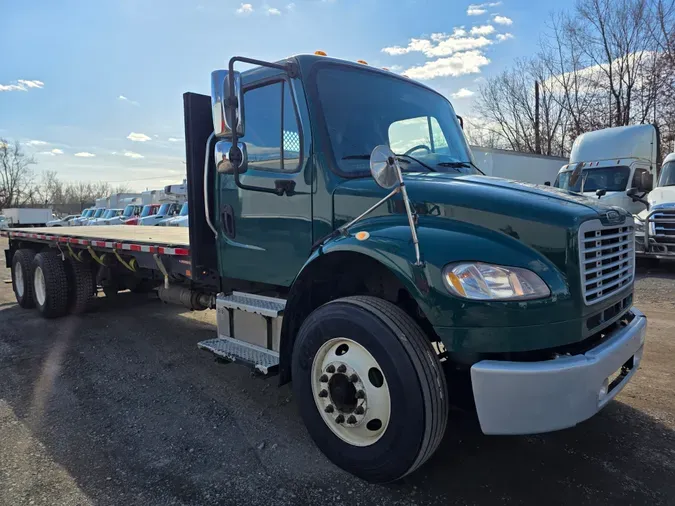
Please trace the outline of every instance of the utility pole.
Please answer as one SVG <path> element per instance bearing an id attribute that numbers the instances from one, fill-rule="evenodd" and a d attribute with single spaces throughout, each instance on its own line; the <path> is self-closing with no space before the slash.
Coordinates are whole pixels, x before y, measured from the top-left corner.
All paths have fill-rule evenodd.
<path id="1" fill-rule="evenodd" d="M 537 154 L 541 154 L 540 129 L 540 124 L 539 85 L 538 81 L 535 81 L 535 126 L 534 124 L 535 132 L 535 151 Z"/>

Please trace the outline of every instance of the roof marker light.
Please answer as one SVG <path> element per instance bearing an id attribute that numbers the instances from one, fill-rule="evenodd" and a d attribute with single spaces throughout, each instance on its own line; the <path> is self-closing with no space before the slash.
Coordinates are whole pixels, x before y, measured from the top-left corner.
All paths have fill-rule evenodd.
<path id="1" fill-rule="evenodd" d="M 318 50 L 314 52 L 314 55 L 321 56 L 327 56 L 327 53 L 325 51 L 321 50 Z"/>
<path id="2" fill-rule="evenodd" d="M 365 65 L 369 65 L 368 64 L 366 61 L 362 60 L 357 60 L 357 63 Z"/>

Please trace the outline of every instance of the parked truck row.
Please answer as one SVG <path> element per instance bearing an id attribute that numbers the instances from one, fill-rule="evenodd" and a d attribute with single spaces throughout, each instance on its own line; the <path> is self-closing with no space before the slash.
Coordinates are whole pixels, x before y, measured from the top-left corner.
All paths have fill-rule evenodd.
<path id="1" fill-rule="evenodd" d="M 446 429 L 450 403 L 475 409 L 483 433 L 510 435 L 542 433 L 574 426 L 601 410 L 633 378 L 642 358 L 647 321 L 633 303 L 635 220 L 629 211 L 561 189 L 482 176 L 451 104 L 433 89 L 385 70 L 315 54 L 268 62 L 241 57 L 230 58 L 228 69 L 211 73 L 211 96 L 184 93 L 189 227 L 72 227 L 9 230 L 6 256 L 18 304 L 52 318 L 85 311 L 97 285 L 109 297 L 123 289 L 157 291 L 160 300 L 196 310 L 216 309 L 217 333 L 198 347 L 227 360 L 248 365 L 261 374 L 278 374 L 281 385 L 292 381 L 295 399 L 310 436 L 329 459 L 347 471 L 373 482 L 395 481 L 418 468 L 436 451 Z M 234 69 L 241 63 L 253 66 L 242 74 Z"/>

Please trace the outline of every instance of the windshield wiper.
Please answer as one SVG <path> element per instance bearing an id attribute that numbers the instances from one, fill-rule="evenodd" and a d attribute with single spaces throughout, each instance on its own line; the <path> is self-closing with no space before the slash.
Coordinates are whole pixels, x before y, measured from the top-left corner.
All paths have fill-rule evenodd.
<path id="1" fill-rule="evenodd" d="M 436 170 L 426 164 L 422 162 L 418 159 L 406 154 L 395 154 L 398 161 L 408 164 L 411 160 L 415 162 L 431 172 L 436 172 Z M 371 155 L 365 154 L 358 155 L 351 155 L 343 156 L 341 160 L 348 160 L 352 159 L 363 160 L 369 160 Z"/>
<path id="2" fill-rule="evenodd" d="M 461 162 L 440 162 L 435 165 L 442 167 L 446 167 L 453 168 L 457 170 L 457 172 L 462 172 L 459 168 L 472 168 L 481 174 L 486 175 L 476 166 L 470 162 Z"/>

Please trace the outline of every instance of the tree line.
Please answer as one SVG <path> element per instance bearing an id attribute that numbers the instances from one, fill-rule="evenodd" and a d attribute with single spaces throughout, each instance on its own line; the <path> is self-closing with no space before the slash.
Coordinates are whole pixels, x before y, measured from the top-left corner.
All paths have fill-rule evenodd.
<path id="1" fill-rule="evenodd" d="M 16 207 L 37 207 L 44 206 L 60 209 L 80 210 L 93 204 L 97 198 L 106 197 L 113 194 L 130 192 L 129 187 L 125 184 L 114 186 L 106 182 L 65 182 L 60 180 L 56 172 L 51 170 L 42 171 L 39 175 L 32 168 L 36 163 L 35 159 L 24 152 L 19 142 L 13 142 L 0 138 L 0 209 Z"/>
<path id="2" fill-rule="evenodd" d="M 481 86 L 475 105 L 475 117 L 467 121 L 467 136 L 472 144 L 549 155 L 568 156 L 575 138 L 585 132 L 609 127 L 648 123 L 656 124 L 661 131 L 662 153 L 673 152 L 675 137 L 675 0 L 578 0 L 571 12 L 560 12 L 552 14 L 540 39 L 535 55 L 530 58 L 516 60 L 511 68 L 489 79 Z"/>

